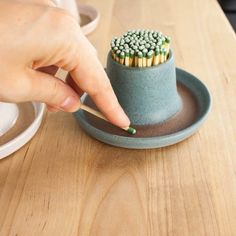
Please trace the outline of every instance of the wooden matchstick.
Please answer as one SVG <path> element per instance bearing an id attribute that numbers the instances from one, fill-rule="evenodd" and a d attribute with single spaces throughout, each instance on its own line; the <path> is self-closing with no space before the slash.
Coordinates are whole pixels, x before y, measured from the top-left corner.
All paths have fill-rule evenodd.
<path id="1" fill-rule="evenodd" d="M 143 54 L 143 62 L 142 60 L 143 65 L 141 66 L 146 67 L 147 65 L 147 58 L 146 58 L 148 51 L 145 47 L 142 52 Z"/>
<path id="2" fill-rule="evenodd" d="M 160 55 L 160 61 L 162 64 L 165 60 L 165 48 L 161 48 Z"/>
<path id="3" fill-rule="evenodd" d="M 160 51 L 158 46 L 155 50 L 154 60 L 153 61 L 153 65 L 158 65 L 160 61 Z"/>
<path id="4" fill-rule="evenodd" d="M 153 56 L 154 53 L 153 50 L 150 50 L 147 54 L 147 67 L 151 67 L 152 66 Z"/>
<path id="5" fill-rule="evenodd" d="M 120 53 L 122 52 L 118 49 L 116 52 L 116 61 L 119 62 L 120 58 Z"/>
<path id="6" fill-rule="evenodd" d="M 130 62 L 130 58 L 129 55 L 130 57 L 129 49 L 126 49 L 125 54 L 125 66 L 129 66 Z"/>
<path id="7" fill-rule="evenodd" d="M 80 108 L 81 109 L 93 115 L 106 121 L 110 123 L 110 122 L 104 115 L 88 106 L 83 104 L 84 103 L 81 103 Z M 127 127 L 121 128 L 126 131 L 130 134 L 134 134 L 136 133 L 136 129 L 132 127 L 128 126 L 130 127 Z"/>
<path id="8" fill-rule="evenodd" d="M 142 64 L 143 60 L 143 55 L 141 51 L 139 51 L 138 54 L 138 67 L 142 67 L 142 66 L 143 62 Z"/>
<path id="9" fill-rule="evenodd" d="M 125 59 L 125 53 L 123 50 L 120 54 L 120 61 L 119 59 L 120 64 L 122 64 L 123 66 Z"/>
<path id="10" fill-rule="evenodd" d="M 137 56 L 138 52 L 139 51 L 136 51 L 134 57 L 134 66 L 137 67 L 138 65 L 138 54 Z"/>
<path id="11" fill-rule="evenodd" d="M 131 50 L 130 53 L 129 66 L 132 67 L 133 66 L 134 56 L 135 53 L 134 50 Z"/>

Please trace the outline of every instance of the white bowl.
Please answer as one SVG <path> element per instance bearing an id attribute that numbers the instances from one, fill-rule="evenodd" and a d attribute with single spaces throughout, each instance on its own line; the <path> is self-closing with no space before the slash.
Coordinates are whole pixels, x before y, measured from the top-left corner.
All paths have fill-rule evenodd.
<path id="1" fill-rule="evenodd" d="M 13 103 L 6 103 L 0 102 L 0 115 L 1 119 L 0 124 L 0 137 L 2 136 L 10 130 L 15 124 L 18 118 L 19 114 L 19 110 L 17 104 Z"/>
<path id="2" fill-rule="evenodd" d="M 25 144 L 32 138 L 39 128 L 42 121 L 43 116 L 45 108 L 45 104 L 42 103 L 32 102 L 35 112 L 35 118 L 28 128 L 24 130 L 24 131 L 14 138 L 8 142 L 2 145 L 0 145 L 0 159 L 1 159 L 13 153 L 19 149 Z"/>

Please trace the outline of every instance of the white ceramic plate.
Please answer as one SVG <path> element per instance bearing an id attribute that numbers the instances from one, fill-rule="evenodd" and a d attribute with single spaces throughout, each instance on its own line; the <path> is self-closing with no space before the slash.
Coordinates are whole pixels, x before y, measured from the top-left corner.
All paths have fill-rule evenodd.
<path id="1" fill-rule="evenodd" d="M 35 114 L 35 118 L 28 128 L 27 128 L 17 136 L 8 142 L 3 144 L 4 145 L 0 145 L 0 159 L 1 159 L 13 153 L 19 149 L 25 144 L 32 138 L 39 128 L 42 121 L 43 115 L 45 109 L 45 105 L 41 103 L 39 103 L 33 102 L 32 104 L 34 108 Z"/>

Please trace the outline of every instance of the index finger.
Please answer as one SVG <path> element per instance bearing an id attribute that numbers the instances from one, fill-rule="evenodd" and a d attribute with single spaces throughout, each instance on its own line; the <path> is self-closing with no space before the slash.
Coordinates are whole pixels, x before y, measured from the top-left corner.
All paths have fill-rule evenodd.
<path id="1" fill-rule="evenodd" d="M 130 123 L 129 119 L 121 107 L 112 88 L 112 87 L 103 67 L 99 61 L 97 57 L 94 49 L 87 39 L 83 36 L 82 36 L 79 43 L 78 56 L 78 63 L 76 67 L 70 73 L 74 80 L 82 90 L 88 93 L 93 100 L 97 106 L 106 117 L 109 120 L 115 125 L 123 128 L 128 127 Z"/>

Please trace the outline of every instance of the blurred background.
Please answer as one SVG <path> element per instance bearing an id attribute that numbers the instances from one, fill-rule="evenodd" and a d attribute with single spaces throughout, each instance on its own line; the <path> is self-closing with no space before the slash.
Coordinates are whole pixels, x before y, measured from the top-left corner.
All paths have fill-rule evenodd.
<path id="1" fill-rule="evenodd" d="M 236 31 L 236 0 L 219 0 L 219 2 L 229 21 L 234 29 L 235 33 Z"/>

